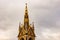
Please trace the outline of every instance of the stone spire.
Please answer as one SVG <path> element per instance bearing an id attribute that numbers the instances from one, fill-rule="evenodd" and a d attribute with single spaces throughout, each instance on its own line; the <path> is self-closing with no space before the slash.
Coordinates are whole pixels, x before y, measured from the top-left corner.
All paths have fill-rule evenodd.
<path id="1" fill-rule="evenodd" d="M 27 2 L 25 8 L 24 21 L 24 25 L 19 24 L 19 29 L 18 40 L 35 40 L 35 35 L 34 28 L 34 24 L 33 22 L 32 27 L 29 23 L 29 18 L 28 13 Z"/>
<path id="2" fill-rule="evenodd" d="M 26 2 L 25 10 L 24 21 L 24 26 L 26 30 L 29 26 L 29 20 L 28 11 L 27 4 Z"/>

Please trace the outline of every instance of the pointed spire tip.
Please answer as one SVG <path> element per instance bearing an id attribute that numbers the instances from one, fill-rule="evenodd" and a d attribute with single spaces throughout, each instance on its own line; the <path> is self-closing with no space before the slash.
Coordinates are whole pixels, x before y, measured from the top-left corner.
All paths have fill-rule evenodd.
<path id="1" fill-rule="evenodd" d="M 27 3 L 26 4 L 27 6 Z"/>

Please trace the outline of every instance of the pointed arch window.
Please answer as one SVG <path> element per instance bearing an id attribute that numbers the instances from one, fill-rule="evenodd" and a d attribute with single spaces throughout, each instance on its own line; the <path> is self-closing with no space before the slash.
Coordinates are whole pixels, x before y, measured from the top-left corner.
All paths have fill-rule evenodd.
<path id="1" fill-rule="evenodd" d="M 21 40 L 24 40 L 24 38 L 21 38 Z"/>
<path id="2" fill-rule="evenodd" d="M 29 40 L 32 40 L 32 38 L 29 38 Z"/>

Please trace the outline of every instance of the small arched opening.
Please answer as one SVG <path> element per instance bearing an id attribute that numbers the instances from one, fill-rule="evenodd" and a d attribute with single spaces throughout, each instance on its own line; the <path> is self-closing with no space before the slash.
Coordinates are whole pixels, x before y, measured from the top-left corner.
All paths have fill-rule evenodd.
<path id="1" fill-rule="evenodd" d="M 29 40 L 32 40 L 32 38 L 29 38 Z"/>
<path id="2" fill-rule="evenodd" d="M 24 40 L 24 38 L 21 38 L 21 40 Z"/>

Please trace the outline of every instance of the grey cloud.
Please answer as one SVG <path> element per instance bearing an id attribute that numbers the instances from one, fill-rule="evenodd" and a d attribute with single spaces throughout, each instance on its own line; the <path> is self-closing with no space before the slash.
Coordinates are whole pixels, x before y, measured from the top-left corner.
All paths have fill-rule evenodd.
<path id="1" fill-rule="evenodd" d="M 36 10 L 36 12 L 33 13 L 38 13 L 35 15 L 35 20 L 37 23 L 36 24 L 37 27 L 36 27 L 36 34 L 41 36 L 41 40 L 59 40 L 59 37 L 56 36 L 56 38 L 54 38 L 54 36 L 46 35 L 45 36 L 43 35 L 44 32 L 49 34 L 48 30 L 45 29 L 49 29 L 51 32 L 50 33 L 52 35 L 52 34 L 55 34 L 55 33 L 60 32 L 59 30 L 60 30 L 60 26 L 56 25 L 56 23 L 58 20 L 60 20 L 60 11 L 59 10 L 60 10 L 60 5 L 59 5 L 60 1 L 54 2 L 54 3 L 52 2 L 51 4 L 49 4 L 49 6 L 45 6 L 43 5 L 41 9 L 41 5 L 35 5 L 36 7 L 33 9 Z M 45 38 L 47 36 L 48 38 Z M 39 11 L 37 12 L 37 10 Z M 41 12 L 41 10 L 43 11 Z M 47 12 L 46 10 L 48 10 Z M 38 30 L 40 30 L 39 32 Z M 47 32 L 45 32 L 46 30 Z M 39 29 L 37 30 L 37 29 Z M 38 39 L 40 39 L 38 38 Z M 53 5 L 53 6 L 52 6 Z M 43 9 L 43 10 L 42 10 Z M 38 25 L 38 26 L 37 26 Z M 45 31 L 44 30 L 45 30 Z M 43 33 L 42 32 L 43 32 Z M 57 35 L 57 34 L 56 34 Z M 38 37 L 38 36 L 37 36 Z"/>
<path id="2" fill-rule="evenodd" d="M 45 24 L 45 25 L 56 26 L 55 22 L 56 23 L 57 20 L 58 19 L 60 18 L 60 14 L 59 14 L 60 12 L 58 12 L 60 9 L 57 9 L 60 5 L 58 5 L 58 6 L 54 4 L 52 4 L 55 5 L 53 10 L 51 7 L 50 9 L 47 9 L 49 13 L 48 13 L 48 15 L 45 15 L 47 12 L 46 12 L 45 13 L 43 12 L 43 13 L 41 13 L 42 14 L 46 16 L 43 16 L 42 17 L 41 16 L 39 17 L 39 16 L 37 16 L 37 19 L 40 18 L 38 21 L 39 24 L 41 24 L 41 25 L 43 24 L 43 25 Z M 39 14 L 38 15 L 40 14 L 40 11 L 38 11 Z M 44 7 L 43 10 L 46 10 Z M 43 23 L 41 24 L 41 23 Z M 52 6 L 52 5 L 51 6 Z M 56 6 L 57 6 L 57 7 Z M 57 10 L 56 9 L 57 9 Z M 39 22 L 40 21 L 40 22 Z"/>
<path id="3" fill-rule="evenodd" d="M 60 30 L 60 27 L 58 25 L 56 25 L 56 22 L 57 22 L 57 24 L 60 24 L 58 23 L 60 19 L 59 18 L 60 18 L 60 11 L 59 11 L 60 10 L 60 6 L 59 3 L 60 3 L 60 0 L 46 0 L 44 1 L 44 0 L 32 0 L 32 1 L 30 0 L 30 2 L 28 4 L 32 6 L 28 9 L 33 11 L 29 11 L 29 16 L 31 16 L 32 17 L 32 19 L 30 18 L 31 21 L 33 19 L 35 23 L 35 31 L 37 36 L 36 38 L 36 40 L 55 40 L 55 38 L 54 38 L 54 34 L 56 34 L 57 35 L 56 38 L 59 38 L 60 36 L 58 36 L 58 34 L 60 35 L 58 32 L 60 32 L 59 30 Z M 18 35 L 18 32 L 17 31 L 18 31 L 19 20 L 21 22 L 21 19 L 23 21 L 23 16 L 24 16 L 24 8 L 23 8 L 23 5 L 24 3 L 23 2 L 24 2 L 24 0 L 21 2 L 21 0 L 18 0 L 18 1 L 17 0 L 4 0 L 4 1 L 3 0 L 0 0 L 0 32 L 1 32 L 1 30 L 4 30 L 2 31 L 3 32 L 3 35 L 2 35 L 3 37 L 9 37 L 9 39 L 5 39 L 4 38 L 0 40 L 17 40 L 17 37 L 16 37 Z M 46 34 L 45 36 L 44 34 Z M 59 39 L 56 39 L 59 40 Z M 30 4 L 30 3 L 32 3 Z M 30 9 L 30 8 L 32 8 Z M 6 32 L 6 31 L 8 31 Z M 13 32 L 11 33 L 11 32 Z M 13 37 L 11 38 L 11 37 Z M 46 38 L 46 37 L 48 37 Z M 22 3 L 22 4 L 21 3 Z M 57 22 L 58 21 L 58 22 Z M 52 36 L 53 35 L 53 36 Z"/>

